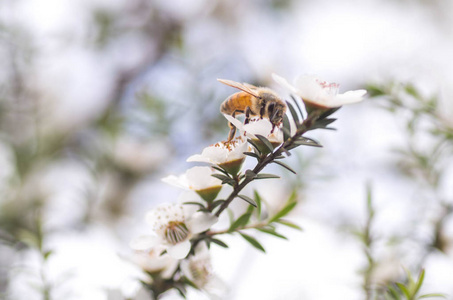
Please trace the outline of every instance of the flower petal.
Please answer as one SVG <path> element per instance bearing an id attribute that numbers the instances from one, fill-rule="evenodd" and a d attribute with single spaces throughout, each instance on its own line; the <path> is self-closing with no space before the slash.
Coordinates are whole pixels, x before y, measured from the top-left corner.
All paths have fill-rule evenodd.
<path id="1" fill-rule="evenodd" d="M 272 77 L 272 78 L 282 87 L 286 89 L 290 92 L 292 93 L 296 93 L 297 95 L 298 90 L 292 85 L 284 78 L 274 73 L 273 72 Z"/>
<path id="2" fill-rule="evenodd" d="M 186 176 L 184 173 L 183 175 L 177 176 L 172 175 L 162 178 L 162 181 L 171 185 L 181 188 L 185 189 L 189 189 L 189 187 Z"/>
<path id="3" fill-rule="evenodd" d="M 191 246 L 191 244 L 189 240 L 186 240 L 186 241 L 179 243 L 175 245 L 172 245 L 167 248 L 167 253 L 172 257 L 176 259 L 182 259 L 186 257 L 189 253 Z"/>
<path id="4" fill-rule="evenodd" d="M 211 160 L 207 157 L 202 154 L 196 154 L 191 156 L 185 161 L 190 162 L 200 162 L 211 163 Z"/>
<path id="5" fill-rule="evenodd" d="M 186 171 L 186 176 L 189 184 L 189 188 L 195 190 L 199 190 L 207 188 L 214 186 L 221 186 L 221 181 L 217 178 L 210 176 L 214 173 L 210 167 L 194 167 Z"/>
<path id="6" fill-rule="evenodd" d="M 201 212 L 195 212 L 191 217 L 186 223 L 191 233 L 196 234 L 207 230 L 214 224 L 218 221 L 217 217 L 209 213 Z"/>
<path id="7" fill-rule="evenodd" d="M 159 244 L 161 240 L 156 236 L 141 236 L 129 242 L 130 248 L 134 249 L 135 250 L 144 250 L 149 249 Z"/>

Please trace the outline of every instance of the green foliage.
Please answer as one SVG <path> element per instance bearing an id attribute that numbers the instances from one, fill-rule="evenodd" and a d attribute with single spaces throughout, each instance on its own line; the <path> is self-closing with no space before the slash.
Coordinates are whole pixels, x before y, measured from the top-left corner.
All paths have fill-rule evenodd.
<path id="1" fill-rule="evenodd" d="M 388 286 L 387 289 L 386 299 L 391 300 L 400 300 L 404 299 L 409 300 L 425 299 L 430 298 L 446 298 L 445 295 L 441 294 L 434 293 L 419 295 L 419 292 L 422 286 L 424 280 L 425 274 L 425 270 L 421 270 L 421 271 L 417 279 L 415 280 L 410 272 L 406 270 L 407 278 L 407 282 L 405 283 L 398 282 Z"/>

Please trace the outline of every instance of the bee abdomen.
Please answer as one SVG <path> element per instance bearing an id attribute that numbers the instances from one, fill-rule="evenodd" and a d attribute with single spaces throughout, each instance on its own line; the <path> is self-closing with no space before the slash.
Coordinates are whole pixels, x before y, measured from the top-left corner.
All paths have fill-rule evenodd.
<path id="1" fill-rule="evenodd" d="M 238 92 L 230 96 L 221 104 L 220 109 L 221 113 L 229 114 L 233 114 L 233 112 L 235 112 L 242 113 L 247 105 L 248 102 L 246 98 L 249 96 L 247 93 L 242 92 Z"/>

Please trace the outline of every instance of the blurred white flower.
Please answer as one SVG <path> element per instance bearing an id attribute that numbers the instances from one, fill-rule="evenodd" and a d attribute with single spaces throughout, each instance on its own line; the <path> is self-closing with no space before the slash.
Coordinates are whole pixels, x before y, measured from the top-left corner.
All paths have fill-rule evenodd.
<path id="1" fill-rule="evenodd" d="M 115 142 L 112 155 L 116 164 L 134 173 L 145 173 L 159 166 L 169 158 L 169 143 L 164 139 L 160 139 L 149 142 L 145 142 L 129 136 L 120 136 Z"/>
<path id="2" fill-rule="evenodd" d="M 210 167 L 201 167 L 197 166 L 189 169 L 183 174 L 179 176 L 169 175 L 161 180 L 167 183 L 187 190 L 192 190 L 196 192 L 205 200 L 209 202 L 215 199 L 222 187 L 222 181 L 212 176 L 214 174 L 214 170 Z"/>
<path id="3" fill-rule="evenodd" d="M 260 119 L 251 119 L 248 124 L 244 124 L 239 120 L 229 115 L 224 114 L 225 118 L 244 134 L 248 137 L 255 141 L 259 141 L 256 135 L 260 135 L 266 137 L 271 143 L 275 147 L 283 143 L 284 138 L 283 131 L 278 127 L 274 127 L 272 123 L 266 118 Z"/>
<path id="4" fill-rule="evenodd" d="M 178 260 L 167 254 L 160 255 L 166 249 L 163 245 L 158 245 L 151 249 L 143 250 L 137 250 L 128 260 L 130 261 L 144 271 L 151 274 L 158 273 L 160 277 L 165 278 L 170 278 L 173 273 L 176 269 L 178 264 Z"/>
<path id="5" fill-rule="evenodd" d="M 130 247 L 136 250 L 141 250 L 154 249 L 157 247 L 164 247 L 170 256 L 177 259 L 181 259 L 187 256 L 191 247 L 190 239 L 196 234 L 208 230 L 213 224 L 217 222 L 217 217 L 205 212 L 196 212 L 196 208 L 187 205 L 175 204 L 163 204 L 148 212 L 146 219 L 152 227 L 154 235 L 142 236 L 132 241 Z"/>
<path id="6" fill-rule="evenodd" d="M 207 293 L 210 299 L 221 299 L 221 295 L 225 295 L 225 284 L 213 273 L 210 254 L 205 243 L 201 243 L 197 245 L 195 250 L 195 254 L 184 260 L 180 263 L 181 270 L 185 277 L 186 277 L 200 289 Z"/>
<path id="7" fill-rule="evenodd" d="M 339 94 L 339 84 L 335 83 L 330 83 L 319 79 L 315 76 L 300 76 L 296 78 L 294 86 L 288 83 L 288 81 L 282 77 L 276 74 L 272 74 L 273 79 L 279 84 L 293 93 L 301 97 L 305 104 L 312 107 L 326 109 L 339 107 L 345 104 L 350 104 L 362 101 L 363 97 L 366 93 L 366 90 L 358 90 L 345 92 L 344 94 Z"/>
<path id="8" fill-rule="evenodd" d="M 237 174 L 245 159 L 244 152 L 250 151 L 250 147 L 245 139 L 241 137 L 238 137 L 230 141 L 225 141 L 219 142 L 204 149 L 201 154 L 192 155 L 186 160 L 189 162 L 204 162 L 212 164 L 217 165 L 225 169 L 231 174 Z"/>

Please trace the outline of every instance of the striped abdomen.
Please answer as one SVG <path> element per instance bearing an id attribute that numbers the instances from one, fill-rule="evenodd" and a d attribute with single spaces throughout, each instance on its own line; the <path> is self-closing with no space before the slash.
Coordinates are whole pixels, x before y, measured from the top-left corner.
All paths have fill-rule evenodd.
<path id="1" fill-rule="evenodd" d="M 250 107 L 252 114 L 256 115 L 260 112 L 257 112 L 253 111 L 253 102 L 255 97 L 245 92 L 239 92 L 230 96 L 221 104 L 220 108 L 220 112 L 226 114 L 233 115 L 233 113 L 237 114 L 244 113 L 245 109 L 248 107 Z"/>

